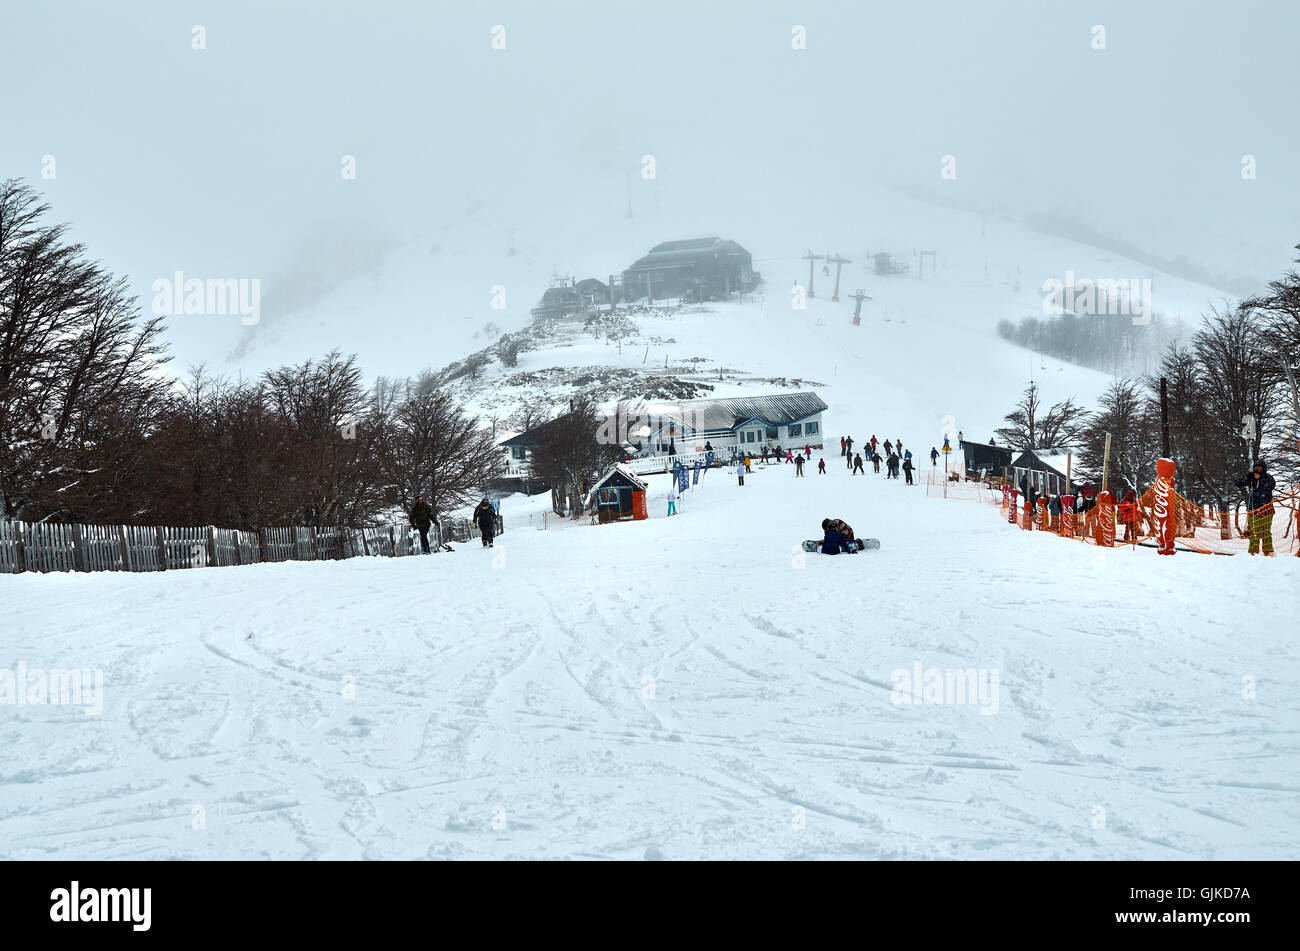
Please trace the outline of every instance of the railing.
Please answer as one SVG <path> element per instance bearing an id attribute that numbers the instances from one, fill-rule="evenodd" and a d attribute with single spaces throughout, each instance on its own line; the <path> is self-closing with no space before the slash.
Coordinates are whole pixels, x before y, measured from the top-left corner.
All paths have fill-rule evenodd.
<path id="1" fill-rule="evenodd" d="M 143 572 L 243 565 L 267 562 L 337 560 L 363 556 L 400 557 L 420 552 L 417 532 L 409 526 L 395 523 L 355 527 L 272 527 L 251 531 L 212 527 L 120 526 L 10 522 L 0 522 L 0 573 L 72 571 L 85 572 L 116 571 Z M 445 520 L 466 540 L 479 534 L 468 520 Z M 442 536 L 434 525 L 430 532 L 431 549 L 441 547 Z"/>

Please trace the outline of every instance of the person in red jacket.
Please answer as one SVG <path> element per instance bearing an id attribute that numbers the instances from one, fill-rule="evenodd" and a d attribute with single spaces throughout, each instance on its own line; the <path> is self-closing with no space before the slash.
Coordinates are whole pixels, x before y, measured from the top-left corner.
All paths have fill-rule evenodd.
<path id="1" fill-rule="evenodd" d="M 787 449 L 786 456 L 786 460 L 785 458 L 786 463 L 793 463 L 793 455 L 791 449 Z"/>
<path id="2" fill-rule="evenodd" d="M 1137 518 L 1137 511 L 1136 498 L 1134 490 L 1129 490 L 1124 497 L 1119 506 L 1119 517 L 1124 526 L 1123 542 L 1137 542 L 1136 530 Z"/>
<path id="3" fill-rule="evenodd" d="M 841 446 L 841 455 L 844 456 L 846 455 L 846 442 L 845 437 L 842 436 L 840 440 Z"/>

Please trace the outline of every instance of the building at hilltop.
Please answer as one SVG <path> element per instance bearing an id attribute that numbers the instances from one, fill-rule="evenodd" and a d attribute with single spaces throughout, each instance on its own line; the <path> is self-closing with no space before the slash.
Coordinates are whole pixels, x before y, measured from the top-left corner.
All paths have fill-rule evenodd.
<path id="1" fill-rule="evenodd" d="M 759 275 L 752 270 L 752 255 L 736 242 L 716 237 L 702 238 L 664 242 L 652 248 L 649 253 L 632 264 L 622 275 L 622 295 L 625 300 L 680 298 L 695 301 L 726 299 L 733 292 L 750 290 L 759 282 Z"/>

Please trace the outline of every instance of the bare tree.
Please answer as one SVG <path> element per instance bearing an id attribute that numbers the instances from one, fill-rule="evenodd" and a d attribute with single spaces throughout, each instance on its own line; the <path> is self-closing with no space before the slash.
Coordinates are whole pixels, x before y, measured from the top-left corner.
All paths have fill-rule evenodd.
<path id="1" fill-rule="evenodd" d="M 600 441 L 599 432 L 604 421 L 589 398 L 581 397 L 572 402 L 570 410 L 535 430 L 539 444 L 532 454 L 532 469 L 537 476 L 552 485 L 552 505 L 556 514 L 578 516 L 584 509 L 584 496 L 601 471 L 619 458 L 619 446 Z"/>
<path id="2" fill-rule="evenodd" d="M 1013 410 L 1004 417 L 1007 425 L 995 431 L 1004 444 L 1021 449 L 1053 448 L 1074 443 L 1080 432 L 1088 412 L 1069 399 L 1053 405 L 1044 412 L 1038 385 L 1031 381 Z"/>

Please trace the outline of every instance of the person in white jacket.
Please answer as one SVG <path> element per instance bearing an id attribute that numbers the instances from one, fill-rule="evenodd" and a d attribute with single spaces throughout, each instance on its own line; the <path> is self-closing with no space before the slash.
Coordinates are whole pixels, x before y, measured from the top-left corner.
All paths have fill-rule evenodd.
<path id="1" fill-rule="evenodd" d="M 677 484 L 675 476 L 671 484 L 667 499 L 668 501 L 668 508 L 667 515 L 670 516 L 676 514 Z"/>
<path id="2" fill-rule="evenodd" d="M 737 474 L 740 486 L 744 486 L 745 468 L 743 456 L 737 463 Z"/>

